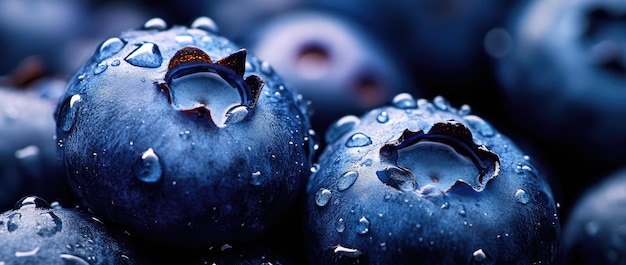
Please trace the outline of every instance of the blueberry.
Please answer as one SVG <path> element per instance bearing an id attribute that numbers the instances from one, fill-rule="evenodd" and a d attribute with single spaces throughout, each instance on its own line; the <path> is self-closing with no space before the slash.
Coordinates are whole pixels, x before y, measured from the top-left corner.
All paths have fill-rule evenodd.
<path id="1" fill-rule="evenodd" d="M 307 185 L 304 209 L 309 260 L 314 264 L 551 264 L 556 254 L 560 232 L 560 225 L 555 201 L 546 177 L 529 157 L 511 140 L 479 116 L 472 114 L 469 105 L 464 105 L 458 109 L 451 106 L 445 98 L 439 96 L 430 101 L 404 93 L 396 96 L 390 105 L 372 109 L 361 117 L 351 116 L 343 117 L 326 132 L 327 147 L 323 150 Z"/>
<path id="2" fill-rule="evenodd" d="M 559 257 L 563 264 L 623 264 L 626 260 L 626 245 L 623 239 L 626 235 L 624 228 L 626 217 L 623 206 L 626 201 L 626 169 L 620 168 L 605 176 L 583 191 L 574 204 L 564 224 Z"/>
<path id="3" fill-rule="evenodd" d="M 58 205 L 53 207 L 40 197 L 28 196 L 20 200 L 13 209 L 0 213 L 0 251 L 0 264 L 143 264 L 143 259 L 129 240 L 118 231 L 110 228 L 92 215 L 78 208 L 64 208 Z"/>
<path id="4" fill-rule="evenodd" d="M 575 157 L 583 157 L 583 161 L 597 160 L 601 163 L 623 163 L 626 153 L 623 147 L 626 143 L 626 124 L 618 122 L 626 113 L 626 94 L 622 91 L 626 83 L 626 60 L 624 54 L 626 19 L 626 1 L 584 1 L 527 1 L 511 16 L 507 27 L 493 31 L 510 46 L 496 58 L 496 73 L 506 105 L 519 124 L 538 139 L 559 145 L 559 155 L 570 153 Z"/>
<path id="5" fill-rule="evenodd" d="M 306 102 L 285 85 L 269 63 L 261 60 L 222 36 L 213 33 L 209 18 L 199 18 L 189 27 L 177 25 L 170 26 L 160 18 L 148 20 L 141 29 L 127 31 L 103 41 L 94 54 L 74 76 L 58 105 L 56 117 L 59 152 L 66 168 L 69 182 L 84 204 L 104 219 L 122 225 L 132 234 L 144 239 L 181 246 L 200 247 L 237 241 L 247 241 L 259 236 L 296 204 L 294 198 L 303 193 L 315 149 Z"/>
<path id="6" fill-rule="evenodd" d="M 0 87 L 0 138 L 2 142 L 0 146 L 0 212 L 10 209 L 19 199 L 27 195 L 34 194 L 68 203 L 73 199 L 68 185 L 63 174 L 62 166 L 57 156 L 55 136 L 56 128 L 53 116 L 60 93 L 64 91 L 66 83 L 60 80 L 48 79 L 39 81 L 26 88 Z"/>
<path id="7" fill-rule="evenodd" d="M 272 62 L 277 72 L 296 90 L 311 101 L 311 107 L 314 115 L 313 124 L 318 131 L 325 131 L 329 124 L 343 116 L 353 113 L 361 113 L 373 107 L 388 103 L 395 94 L 409 91 L 409 75 L 383 43 L 361 25 L 347 17 L 324 11 L 303 8 L 281 15 L 277 15 L 249 30 L 249 34 L 242 41 L 258 56 Z M 419 92 L 411 89 L 415 95 Z"/>

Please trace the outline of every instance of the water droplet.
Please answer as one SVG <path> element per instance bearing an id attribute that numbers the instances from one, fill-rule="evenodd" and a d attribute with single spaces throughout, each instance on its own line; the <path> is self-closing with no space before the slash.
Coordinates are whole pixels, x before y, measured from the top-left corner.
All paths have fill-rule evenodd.
<path id="1" fill-rule="evenodd" d="M 111 64 L 113 66 L 119 66 L 120 64 L 120 60 L 115 59 Z"/>
<path id="2" fill-rule="evenodd" d="M 205 16 L 202 16 L 197 18 L 191 23 L 191 28 L 199 29 L 214 33 L 218 33 L 219 29 L 216 23 L 210 18 Z"/>
<path id="3" fill-rule="evenodd" d="M 42 198 L 37 196 L 26 196 L 17 202 L 13 208 L 13 210 L 16 210 L 30 208 L 47 208 L 47 209 L 51 208 L 50 204 Z"/>
<path id="4" fill-rule="evenodd" d="M 99 61 L 101 61 L 114 55 L 118 53 L 126 44 L 126 42 L 121 39 L 116 37 L 112 37 L 103 42 L 100 47 L 98 52 L 97 59 Z"/>
<path id="5" fill-rule="evenodd" d="M 466 211 L 464 206 L 460 206 L 462 207 L 460 208 L 458 213 L 462 216 L 465 217 L 466 215 Z"/>
<path id="6" fill-rule="evenodd" d="M 58 122 L 60 126 L 63 131 L 68 132 L 74 124 L 78 110 L 81 100 L 81 95 L 75 94 L 68 98 L 59 112 Z"/>
<path id="7" fill-rule="evenodd" d="M 179 137 L 184 140 L 186 140 L 190 139 L 191 135 L 190 136 L 190 131 L 188 130 L 184 130 L 186 131 L 182 131 L 179 133 Z"/>
<path id="8" fill-rule="evenodd" d="M 25 257 L 33 256 L 37 254 L 39 252 L 40 248 L 39 246 L 31 250 L 27 251 L 16 251 L 14 255 L 18 258 Z"/>
<path id="9" fill-rule="evenodd" d="M 245 70 L 246 72 L 250 72 L 255 71 L 256 67 L 255 69 L 254 65 L 247 61 L 246 60 L 245 66 Z"/>
<path id="10" fill-rule="evenodd" d="M 342 233 L 344 230 L 345 232 L 345 222 L 343 218 L 340 218 L 337 220 L 336 227 L 337 232 Z"/>
<path id="11" fill-rule="evenodd" d="M 478 249 L 472 253 L 473 260 L 478 263 L 483 263 L 486 259 L 487 258 L 485 252 L 484 253 L 483 249 Z"/>
<path id="12" fill-rule="evenodd" d="M 462 116 L 469 115 L 471 112 L 471 107 L 469 105 L 465 104 L 463 104 L 459 109 L 457 113 L 458 115 Z"/>
<path id="13" fill-rule="evenodd" d="M 20 226 L 21 220 L 21 216 L 23 216 L 19 213 L 11 213 L 13 214 L 9 215 L 7 223 L 7 228 L 8 232 L 13 232 Z"/>
<path id="14" fill-rule="evenodd" d="M 175 41 L 180 45 L 195 45 L 195 41 L 193 37 L 193 36 L 186 34 L 183 34 L 175 36 Z"/>
<path id="15" fill-rule="evenodd" d="M 360 123 L 360 119 L 353 115 L 348 115 L 341 118 L 331 125 L 327 131 L 325 136 L 326 142 L 330 144 L 334 142 L 357 125 Z"/>
<path id="16" fill-rule="evenodd" d="M 448 101 L 442 96 L 436 96 L 435 98 L 434 96 L 433 102 L 434 106 L 439 109 L 442 110 L 446 111 L 447 110 L 450 108 L 450 105 Z"/>
<path id="17" fill-rule="evenodd" d="M 387 123 L 385 122 L 389 121 L 389 116 L 387 112 L 385 111 L 381 111 L 376 118 L 377 122 L 382 123 Z"/>
<path id="18" fill-rule="evenodd" d="M 495 131 L 491 125 L 481 118 L 477 116 L 473 115 L 468 115 L 464 116 L 464 118 L 467 122 L 469 126 L 470 127 L 476 131 L 481 135 L 487 137 L 493 136 L 495 133 Z"/>
<path id="19" fill-rule="evenodd" d="M 261 185 L 261 172 L 259 171 L 255 171 L 257 172 L 253 172 L 251 175 L 249 183 L 255 186 L 257 186 Z"/>
<path id="20" fill-rule="evenodd" d="M 56 215 L 50 211 L 49 212 L 40 214 L 40 219 L 37 220 L 37 226 L 38 230 L 37 235 L 44 237 L 51 237 L 62 230 L 62 220 Z"/>
<path id="21" fill-rule="evenodd" d="M 62 253 L 59 257 L 63 260 L 64 264 L 69 265 L 90 265 L 89 262 L 88 262 L 84 259 L 75 255 L 71 254 Z"/>
<path id="22" fill-rule="evenodd" d="M 442 209 L 449 209 L 450 207 L 450 206 L 449 202 L 443 202 L 441 206 L 439 207 Z"/>
<path id="23" fill-rule="evenodd" d="M 417 107 L 417 103 L 413 96 L 411 94 L 407 93 L 400 93 L 393 98 L 392 102 L 393 106 L 394 106 L 401 109 L 410 109 L 415 108 Z"/>
<path id="24" fill-rule="evenodd" d="M 239 105 L 233 107 L 226 112 L 225 117 L 226 115 L 226 121 L 225 119 L 224 124 L 228 124 L 237 123 L 242 121 L 247 117 L 248 113 L 249 112 L 247 107 L 243 105 Z"/>
<path id="25" fill-rule="evenodd" d="M 159 157 L 157 156 L 152 148 L 150 148 L 143 153 L 142 153 L 140 161 L 135 171 L 136 177 L 140 180 L 144 182 L 152 183 L 156 182 L 161 179 L 162 174 L 162 170 L 161 166 L 159 162 Z"/>
<path id="26" fill-rule="evenodd" d="M 167 23 L 161 18 L 156 17 L 150 19 L 145 22 L 142 28 L 146 30 L 163 30 L 167 28 Z"/>
<path id="27" fill-rule="evenodd" d="M 347 189 L 353 185 L 357 179 L 359 175 L 359 173 L 355 171 L 349 171 L 347 172 L 346 172 L 340 176 L 337 182 L 337 188 L 339 191 L 343 191 Z"/>
<path id="28" fill-rule="evenodd" d="M 93 74 L 96 75 L 100 74 L 105 71 L 108 67 L 107 63 L 105 62 L 101 62 L 97 64 L 93 71 Z"/>
<path id="29" fill-rule="evenodd" d="M 345 145 L 348 147 L 363 147 L 372 144 L 371 138 L 368 136 L 362 133 L 355 133 L 346 141 Z"/>
<path id="30" fill-rule="evenodd" d="M 266 75 L 272 75 L 274 72 L 273 68 L 269 62 L 265 61 L 264 60 L 261 64 L 260 69 L 261 72 Z"/>
<path id="31" fill-rule="evenodd" d="M 158 46 L 153 43 L 144 43 L 138 47 L 125 58 L 127 62 L 135 66 L 141 67 L 154 68 L 161 66 L 162 60 L 162 56 Z"/>
<path id="32" fill-rule="evenodd" d="M 527 193 L 522 189 L 518 189 L 515 194 L 515 198 L 517 202 L 523 204 L 527 204 L 529 201 L 529 197 Z"/>
<path id="33" fill-rule="evenodd" d="M 315 197 L 315 203 L 319 206 L 323 207 L 324 206 L 329 202 L 332 197 L 332 192 L 329 190 L 325 188 L 321 188 L 316 192 Z"/>
<path id="34" fill-rule="evenodd" d="M 365 234 L 369 232 L 370 225 L 370 221 L 365 217 L 361 217 L 358 222 L 357 227 L 356 225 L 357 233 L 360 234 Z"/>

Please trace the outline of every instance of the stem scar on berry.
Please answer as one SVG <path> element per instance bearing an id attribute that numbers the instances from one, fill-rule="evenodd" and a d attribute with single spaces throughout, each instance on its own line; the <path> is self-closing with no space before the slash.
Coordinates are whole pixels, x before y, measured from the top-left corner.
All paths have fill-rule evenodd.
<path id="1" fill-rule="evenodd" d="M 167 97 L 168 101 L 174 108 L 183 112 L 195 113 L 199 115 L 208 115 L 215 126 L 222 127 L 228 124 L 242 121 L 256 105 L 265 82 L 259 75 L 251 75 L 244 78 L 247 49 L 241 49 L 219 60 L 214 63 L 209 55 L 198 47 L 192 46 L 186 46 L 176 52 L 169 62 L 168 68 L 163 80 L 157 82 L 157 86 Z"/>
<path id="2" fill-rule="evenodd" d="M 402 191 L 413 191 L 418 189 L 418 183 L 425 185 L 434 185 L 443 191 L 448 192 L 454 187 L 462 183 L 471 187 L 477 192 L 482 191 L 487 183 L 498 175 L 500 170 L 499 156 L 483 145 L 478 145 L 473 142 L 470 130 L 462 123 L 452 120 L 434 124 L 427 134 L 423 130 L 413 131 L 405 129 L 399 138 L 382 146 L 380 150 L 380 158 L 383 170 L 377 172 L 379 179 L 386 184 Z M 429 156 L 442 158 L 442 154 L 447 162 L 443 167 L 427 171 L 423 161 Z M 438 154 L 436 157 L 431 154 Z"/>

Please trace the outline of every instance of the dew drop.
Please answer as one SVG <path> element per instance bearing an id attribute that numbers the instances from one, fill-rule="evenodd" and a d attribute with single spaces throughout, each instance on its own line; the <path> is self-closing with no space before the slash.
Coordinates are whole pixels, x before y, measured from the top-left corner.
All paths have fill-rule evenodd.
<path id="1" fill-rule="evenodd" d="M 360 119 L 353 115 L 348 115 L 341 118 L 331 125 L 327 131 L 325 136 L 326 142 L 330 144 L 334 142 L 357 125 L 360 123 Z"/>
<path id="2" fill-rule="evenodd" d="M 69 265 L 90 265 L 89 262 L 88 262 L 84 259 L 75 255 L 71 254 L 62 253 L 59 257 L 63 260 L 64 264 Z"/>
<path id="3" fill-rule="evenodd" d="M 126 42 L 121 39 L 116 37 L 112 37 L 103 42 L 100 47 L 98 52 L 97 59 L 99 61 L 101 61 L 114 55 L 118 53 L 126 44 Z"/>
<path id="4" fill-rule="evenodd" d="M 450 206 L 449 202 L 443 202 L 441 206 L 439 207 L 442 209 L 449 209 L 450 207 Z"/>
<path id="5" fill-rule="evenodd" d="M 216 23 L 210 18 L 205 16 L 202 16 L 197 18 L 191 23 L 191 28 L 199 29 L 214 33 L 218 33 L 219 29 Z"/>
<path id="6" fill-rule="evenodd" d="M 487 137 L 494 136 L 495 132 L 492 126 L 480 117 L 473 115 L 467 115 L 463 117 L 467 122 L 469 126 L 479 133 L 481 135 Z"/>
<path id="7" fill-rule="evenodd" d="M 315 197 L 315 204 L 321 207 L 325 206 L 329 202 L 332 197 L 332 192 L 329 190 L 325 188 L 321 188 L 316 192 Z"/>
<path id="8" fill-rule="evenodd" d="M 72 127 L 75 121 L 78 110 L 81 100 L 81 95 L 75 94 L 68 98 L 63 106 L 59 112 L 59 118 L 58 122 L 60 126 L 63 131 L 68 132 Z"/>
<path id="9" fill-rule="evenodd" d="M 156 17 L 150 19 L 145 22 L 142 28 L 146 30 L 163 30 L 167 28 L 167 23 L 161 18 Z"/>
<path id="10" fill-rule="evenodd" d="M 363 147 L 372 144 L 371 138 L 368 136 L 362 133 L 355 133 L 345 142 L 346 147 Z"/>
<path id="11" fill-rule="evenodd" d="M 39 219 L 37 222 L 37 229 L 38 227 L 37 235 L 44 237 L 51 237 L 62 230 L 62 221 L 57 215 L 50 211 L 49 212 L 41 214 Z"/>
<path id="12" fill-rule="evenodd" d="M 27 257 L 36 255 L 39 252 L 40 248 L 41 247 L 35 247 L 34 249 L 27 251 L 17 251 L 14 253 L 15 257 L 19 258 L 23 257 Z"/>
<path id="13" fill-rule="evenodd" d="M 161 166 L 159 162 L 159 157 L 157 156 L 152 148 L 150 148 L 143 153 L 142 153 L 140 161 L 135 171 L 136 177 L 140 180 L 144 182 L 151 183 L 157 182 L 161 178 L 162 174 L 162 170 Z"/>
<path id="14" fill-rule="evenodd" d="M 473 260 L 478 263 L 483 263 L 486 259 L 487 258 L 485 252 L 484 253 L 483 249 L 478 249 L 472 253 Z"/>
<path id="15" fill-rule="evenodd" d="M 392 102 L 393 106 L 394 106 L 401 109 L 410 109 L 415 108 L 417 107 L 417 103 L 413 96 L 411 94 L 407 93 L 400 93 L 393 98 Z"/>
<path id="16" fill-rule="evenodd" d="M 529 197 L 527 193 L 522 189 L 518 189 L 515 194 L 515 198 L 518 203 L 523 204 L 527 204 L 529 201 Z"/>
<path id="17" fill-rule="evenodd" d="M 260 69 L 261 72 L 266 75 L 272 75 L 274 72 L 273 68 L 269 62 L 265 61 L 264 60 L 261 64 Z"/>
<path id="18" fill-rule="evenodd" d="M 459 109 L 457 113 L 461 116 L 469 115 L 471 112 L 471 107 L 469 105 L 465 104 L 463 104 Z"/>
<path id="19" fill-rule="evenodd" d="M 175 41 L 180 45 L 195 45 L 195 42 L 193 36 L 186 34 L 183 34 L 175 36 Z"/>
<path id="20" fill-rule="evenodd" d="M 182 131 L 179 133 L 179 137 L 184 140 L 187 140 L 191 138 L 190 131 L 188 130 L 184 130 L 186 131 Z"/>
<path id="21" fill-rule="evenodd" d="M 237 123 L 243 121 L 247 116 L 249 111 L 247 107 L 242 105 L 238 105 L 233 107 L 227 111 L 225 115 L 226 119 L 223 123 L 228 124 Z"/>
<path id="22" fill-rule="evenodd" d="M 381 123 L 385 123 L 389 121 L 389 116 L 387 112 L 385 111 L 381 111 L 376 118 L 377 122 Z"/>
<path id="23" fill-rule="evenodd" d="M 341 232 L 345 231 L 345 222 L 343 218 L 339 218 L 337 221 L 336 226 L 336 231 L 340 233 L 343 233 Z"/>
<path id="24" fill-rule="evenodd" d="M 8 232 L 13 232 L 20 226 L 21 220 L 21 214 L 19 213 L 14 213 L 8 216 L 7 227 Z"/>
<path id="25" fill-rule="evenodd" d="M 365 217 L 361 217 L 358 222 L 357 227 L 356 225 L 357 233 L 362 235 L 368 233 L 369 231 L 370 225 L 370 221 Z"/>
<path id="26" fill-rule="evenodd" d="M 120 61 L 116 59 L 117 60 L 115 60 L 110 64 L 113 66 L 119 66 L 120 65 Z"/>
<path id="27" fill-rule="evenodd" d="M 450 108 L 450 105 L 448 101 L 442 96 L 437 96 L 433 99 L 433 103 L 435 107 L 441 110 L 446 111 Z"/>
<path id="28" fill-rule="evenodd" d="M 21 199 L 17 202 L 13 208 L 13 210 L 16 210 L 30 208 L 43 208 L 47 209 L 51 208 L 50 204 L 42 198 L 37 196 L 26 196 Z"/>
<path id="29" fill-rule="evenodd" d="M 257 186 L 261 185 L 261 172 L 259 171 L 255 171 L 257 172 L 253 172 L 251 175 L 249 183 L 255 186 Z"/>
<path id="30" fill-rule="evenodd" d="M 337 188 L 339 191 L 343 191 L 349 188 L 354 184 L 357 179 L 359 175 L 359 173 L 355 171 L 349 171 L 347 172 L 346 172 L 340 176 L 337 182 Z"/>
<path id="31" fill-rule="evenodd" d="M 159 48 L 156 44 L 152 43 L 144 43 L 138 47 L 125 58 L 127 62 L 135 66 L 141 67 L 154 68 L 161 66 L 162 60 L 162 56 Z"/>
<path id="32" fill-rule="evenodd" d="M 93 71 L 93 74 L 96 75 L 100 74 L 105 71 L 108 67 L 108 64 L 105 62 L 101 62 L 97 64 Z"/>

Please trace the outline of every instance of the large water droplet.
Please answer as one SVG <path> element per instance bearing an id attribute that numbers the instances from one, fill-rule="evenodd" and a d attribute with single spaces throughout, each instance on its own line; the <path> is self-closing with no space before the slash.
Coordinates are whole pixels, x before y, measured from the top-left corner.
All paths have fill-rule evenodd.
<path id="1" fill-rule="evenodd" d="M 13 210 L 16 210 L 30 208 L 42 208 L 47 209 L 51 208 L 50 204 L 42 198 L 37 196 L 26 196 L 21 199 L 17 202 L 13 208 Z"/>
<path id="2" fill-rule="evenodd" d="M 99 61 L 101 61 L 110 57 L 118 53 L 126 44 L 126 42 L 121 39 L 116 37 L 112 37 L 103 42 L 100 47 L 98 52 L 97 59 Z"/>
<path id="3" fill-rule="evenodd" d="M 142 153 L 140 161 L 138 165 L 135 170 L 136 177 L 143 182 L 152 183 L 156 182 L 161 179 L 162 173 L 162 168 L 159 162 L 159 158 L 156 154 L 152 148 L 150 148 L 143 153 Z"/>
<path id="4" fill-rule="evenodd" d="M 346 147 L 363 147 L 372 144 L 371 138 L 368 136 L 362 133 L 355 133 L 345 142 Z"/>
<path id="5" fill-rule="evenodd" d="M 134 66 L 152 68 L 156 68 L 160 66 L 162 62 L 162 56 L 159 48 L 156 44 L 152 43 L 144 43 L 138 47 L 125 58 L 126 61 Z"/>
<path id="6" fill-rule="evenodd" d="M 330 144 L 334 142 L 342 136 L 353 128 L 360 123 L 360 119 L 353 115 L 348 115 L 341 118 L 331 125 L 327 131 L 325 136 L 326 142 Z"/>
<path id="7" fill-rule="evenodd" d="M 529 201 L 529 197 L 527 193 L 522 189 L 518 189 L 515 194 L 515 198 L 518 203 L 523 204 L 527 204 Z"/>
<path id="8" fill-rule="evenodd" d="M 21 219 L 22 215 L 19 213 L 11 213 L 13 214 L 9 215 L 7 223 L 7 228 L 8 232 L 13 232 L 19 227 L 21 223 Z"/>
<path id="9" fill-rule="evenodd" d="M 356 228 L 358 234 L 365 234 L 369 232 L 370 225 L 370 221 L 365 217 L 361 217 L 358 222 Z"/>
<path id="10" fill-rule="evenodd" d="M 380 123 L 385 123 L 389 121 L 389 116 L 387 112 L 385 111 L 381 111 L 377 116 L 376 120 Z"/>
<path id="11" fill-rule="evenodd" d="M 402 191 L 412 191 L 416 189 L 417 185 L 415 181 L 414 177 L 409 171 L 403 170 L 397 167 L 390 167 L 383 170 L 377 171 L 376 173 L 380 181 L 390 186 Z"/>
<path id="12" fill-rule="evenodd" d="M 75 121 L 81 101 L 81 95 L 75 94 L 68 98 L 60 110 L 57 122 L 63 131 L 68 132 L 72 127 Z"/>
<path id="13" fill-rule="evenodd" d="M 321 188 L 316 192 L 315 197 L 315 201 L 316 205 L 321 206 L 325 206 L 329 202 L 332 197 L 332 192 L 329 190 L 325 188 Z"/>
<path id="14" fill-rule="evenodd" d="M 341 232 L 345 231 L 346 226 L 345 225 L 345 220 L 343 218 L 339 218 L 337 221 L 336 226 L 336 231 L 340 233 L 343 233 Z"/>
<path id="15" fill-rule="evenodd" d="M 485 261 L 487 257 L 483 249 L 479 249 L 475 251 L 472 254 L 473 261 L 474 261 L 479 264 L 484 262 Z"/>
<path id="16" fill-rule="evenodd" d="M 89 265 L 91 264 L 84 259 L 76 255 L 63 253 L 59 256 L 63 261 L 65 265 Z"/>
<path id="17" fill-rule="evenodd" d="M 96 75 L 100 74 L 105 71 L 108 67 L 108 64 L 105 62 L 101 62 L 97 64 L 93 71 L 93 74 Z"/>
<path id="18" fill-rule="evenodd" d="M 44 237 L 51 237 L 62 230 L 62 220 L 56 215 L 52 211 L 40 214 L 39 218 L 37 221 L 37 229 L 38 227 L 37 235 Z"/>
<path id="19" fill-rule="evenodd" d="M 249 112 L 247 107 L 243 105 L 233 106 L 230 110 L 228 110 L 225 115 L 226 118 L 224 123 L 227 124 L 237 123 L 243 121 L 247 116 Z"/>
<path id="20" fill-rule="evenodd" d="M 142 28 L 148 30 L 163 30 L 167 28 L 167 23 L 161 18 L 156 17 L 150 19 L 145 22 Z"/>
<path id="21" fill-rule="evenodd" d="M 219 29 L 216 23 L 210 18 L 205 16 L 202 16 L 197 18 L 191 23 L 191 28 L 199 29 L 214 33 L 218 33 Z"/>
<path id="22" fill-rule="evenodd" d="M 340 176 L 337 182 L 337 188 L 339 191 L 343 191 L 347 189 L 353 185 L 357 179 L 359 175 L 359 173 L 355 171 L 349 171 L 347 172 L 346 172 Z"/>
<path id="23" fill-rule="evenodd" d="M 255 186 L 257 186 L 261 185 L 261 172 L 259 171 L 255 171 L 257 172 L 253 172 L 251 175 L 249 183 Z"/>
<path id="24" fill-rule="evenodd" d="M 410 109 L 415 108 L 417 107 L 417 103 L 415 99 L 411 94 L 407 93 L 400 93 L 393 98 L 392 102 L 393 106 L 394 106 L 401 109 Z"/>

